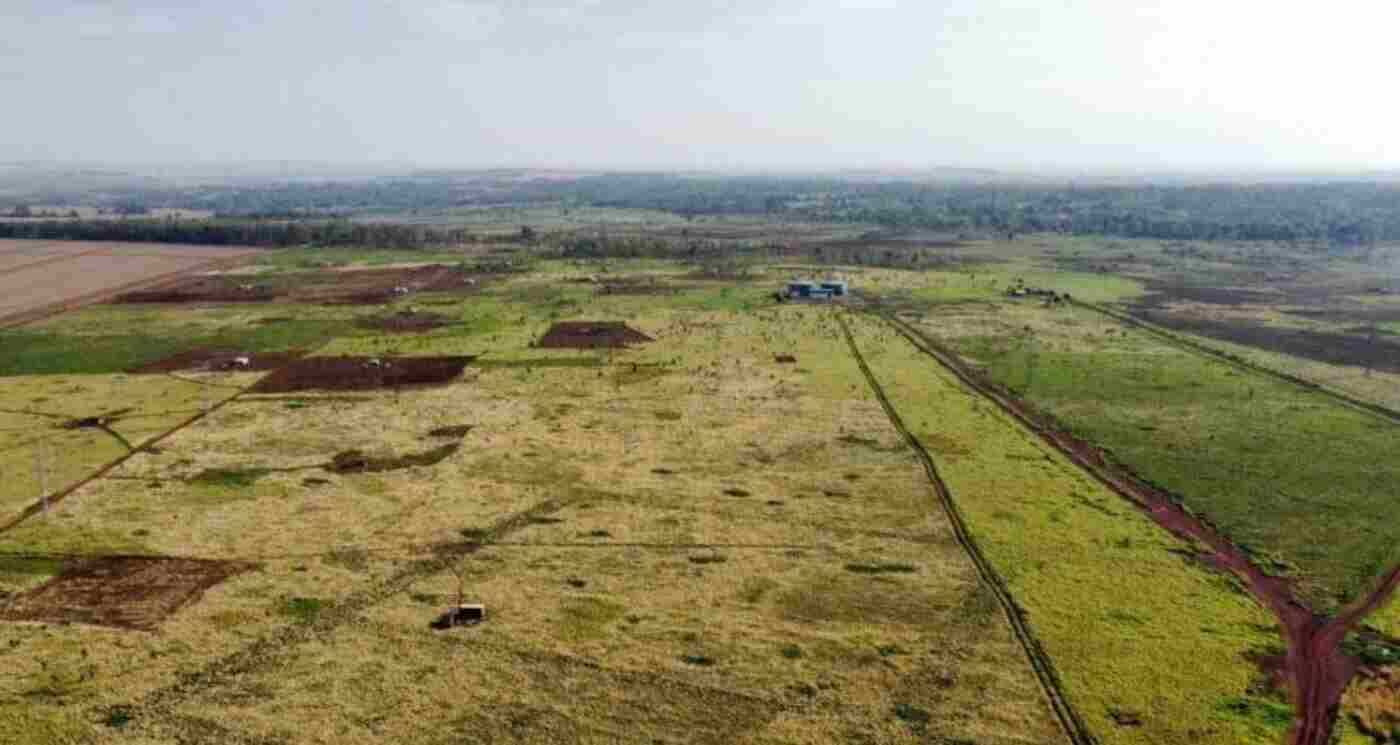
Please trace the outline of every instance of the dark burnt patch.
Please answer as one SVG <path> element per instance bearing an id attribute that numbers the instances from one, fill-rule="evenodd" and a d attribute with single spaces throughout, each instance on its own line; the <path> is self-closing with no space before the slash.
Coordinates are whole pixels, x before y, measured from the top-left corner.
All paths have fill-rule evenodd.
<path id="1" fill-rule="evenodd" d="M 39 586 L 13 597 L 0 611 L 0 620 L 8 621 L 85 624 L 148 631 L 156 629 L 164 619 L 197 599 L 206 590 L 238 574 L 254 568 L 249 563 L 162 557 L 100 556 L 69 562 L 58 575 Z"/>
<path id="2" fill-rule="evenodd" d="M 128 370 L 132 374 L 152 374 L 185 371 L 191 372 L 208 371 L 267 371 L 277 369 L 303 356 L 306 352 L 299 350 L 249 353 L 232 347 L 204 347 L 178 353 Z"/>
<path id="3" fill-rule="evenodd" d="M 584 321 L 556 322 L 537 343 L 538 348 L 566 348 L 583 349 L 606 348 L 623 348 L 633 344 L 651 342 L 652 338 L 629 327 L 623 322 Z"/>
<path id="4" fill-rule="evenodd" d="M 350 450 L 337 454 L 325 468 L 336 473 L 374 473 L 398 470 L 413 467 L 425 467 L 435 465 L 458 451 L 461 447 L 459 443 L 451 443 L 427 451 L 396 456 L 379 456 L 364 453 L 358 450 Z"/>
<path id="5" fill-rule="evenodd" d="M 283 296 L 282 292 L 270 285 L 231 275 L 223 276 L 201 277 L 187 280 L 175 286 L 161 289 L 134 291 L 119 295 L 111 301 L 116 304 L 181 304 L 204 303 L 246 303 L 269 302 Z"/>
<path id="6" fill-rule="evenodd" d="M 1136 316 L 1165 328 L 1275 352 L 1280 352 L 1324 363 L 1365 367 L 1384 372 L 1400 372 L 1400 344 L 1396 344 L 1393 337 L 1358 335 L 1274 326 L 1240 320 L 1224 321 L 1160 313 L 1135 312 Z"/>
<path id="7" fill-rule="evenodd" d="M 256 393 L 281 393 L 311 390 L 368 390 L 449 383 L 459 377 L 473 356 L 423 357 L 370 357 L 344 356 L 340 357 L 305 357 L 284 366 L 266 377 L 251 390 Z"/>

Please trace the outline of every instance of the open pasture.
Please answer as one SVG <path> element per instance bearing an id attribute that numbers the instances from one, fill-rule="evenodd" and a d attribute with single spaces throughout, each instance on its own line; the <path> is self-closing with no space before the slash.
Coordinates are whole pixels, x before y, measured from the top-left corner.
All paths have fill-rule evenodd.
<path id="1" fill-rule="evenodd" d="M 723 281 L 665 262 L 544 262 L 461 290 L 429 282 L 355 305 L 302 295 L 306 287 L 333 287 L 334 266 L 304 266 L 291 251 L 245 277 L 315 275 L 264 301 L 126 303 L 86 307 L 0 335 L 28 352 L 0 352 L 1 479 L 0 580 L 0 740 L 37 743 L 320 742 L 697 742 L 1070 742 L 1050 699 L 1068 703 L 1072 730 L 1102 743 L 1278 743 L 1292 717 L 1286 695 L 1268 685 L 1268 662 L 1282 647 L 1271 616 L 1188 542 L 1174 538 L 861 309 L 773 303 L 772 286 L 795 270 L 760 266 Z M 986 347 L 1061 318 L 1024 305 L 990 316 L 999 290 L 956 273 L 848 267 L 841 270 L 863 289 L 925 313 L 923 328 Z M 1323 596 L 1346 593 L 1372 545 L 1356 541 L 1315 555 L 1279 543 L 1279 567 L 1305 570 Z M 53 484 L 86 483 L 39 512 L 31 436 L 39 430 L 53 438 Z M 933 461 L 992 575 L 978 567 L 917 454 Z M 435 632 L 428 624 L 460 599 L 488 606 L 484 624 Z M 386 368 L 422 356 L 454 361 L 444 375 L 396 383 Z M 1347 698 L 1339 737 L 1364 742 L 1352 719 L 1386 690 L 1373 687 Z M 321 367 L 374 385 L 268 384 Z M 1140 285 L 1084 273 L 1078 293 L 1129 297 Z M 1274 541 L 1304 517 L 1277 510 L 1245 525 Z M 237 353 L 270 359 L 266 370 L 199 363 Z M 412 310 L 436 321 L 404 330 L 373 324 Z M 1108 355 L 1076 327 L 1062 350 Z M 991 583 L 1005 589 L 1029 632 L 1016 632 Z M 1309 547 L 1347 540 L 1356 524 L 1339 521 Z M 407 267 L 384 267 L 368 289 L 399 286 Z M 148 598 L 121 599 L 144 576 L 160 576 Z M 585 344 L 597 329 L 619 334 L 620 344 Z M 1372 618 L 1379 632 L 1393 627 L 1394 605 Z M 983 268 L 1001 282 L 1018 267 Z M 542 344 L 560 327 L 568 345 Z"/>

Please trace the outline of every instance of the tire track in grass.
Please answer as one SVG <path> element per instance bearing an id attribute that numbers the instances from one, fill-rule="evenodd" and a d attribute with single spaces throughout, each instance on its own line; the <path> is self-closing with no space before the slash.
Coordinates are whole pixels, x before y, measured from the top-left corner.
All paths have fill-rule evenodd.
<path id="1" fill-rule="evenodd" d="M 866 362 L 844 317 L 838 314 L 837 319 L 850 350 L 872 391 L 880 403 L 891 423 L 915 453 L 925 470 L 958 542 L 971 559 L 982 581 L 995 596 L 1015 636 L 1025 652 L 1049 705 L 1068 740 L 1075 745 L 1096 745 L 1097 741 L 1070 702 L 1048 655 L 1031 630 L 1022 610 L 1010 593 L 1004 581 L 982 552 L 929 453 L 906 426 Z"/>
<path id="2" fill-rule="evenodd" d="M 228 398 L 212 403 L 208 409 L 201 410 L 173 427 L 146 440 L 134 447 L 124 438 L 109 429 L 108 433 L 119 439 L 129 448 L 128 452 L 105 464 L 97 470 L 76 482 L 45 498 L 40 498 L 18 513 L 0 523 L 0 534 L 6 533 L 62 501 L 85 486 L 104 477 L 140 453 L 170 437 L 230 404 L 251 389 L 252 385 L 240 390 Z"/>
<path id="3" fill-rule="evenodd" d="M 465 541 L 436 545 L 433 558 L 415 560 L 392 575 L 356 592 L 316 614 L 310 622 L 290 624 L 261 637 L 249 645 L 205 664 L 196 670 L 176 674 L 176 680 L 151 692 L 134 704 L 113 707 L 131 720 L 130 730 L 143 730 L 159 723 L 180 720 L 175 707 L 202 693 L 228 684 L 238 677 L 276 668 L 291 659 L 303 645 L 331 634 L 359 618 L 361 613 L 409 589 L 418 581 L 448 570 L 461 559 L 534 523 L 535 519 L 555 513 L 575 501 L 596 496 L 594 492 L 585 491 L 567 498 L 552 498 L 505 517 Z"/>
<path id="4" fill-rule="evenodd" d="M 1256 601 L 1275 616 L 1287 649 L 1284 668 L 1293 709 L 1293 720 L 1288 737 L 1289 745 L 1327 745 L 1331 739 L 1343 694 L 1359 663 L 1339 648 L 1347 634 L 1369 614 L 1379 609 L 1400 587 L 1400 566 L 1393 567 L 1379 578 L 1372 591 L 1331 617 L 1314 612 L 1296 597 L 1288 580 L 1266 574 L 1248 555 L 1214 527 L 1184 510 L 1176 497 L 1144 480 L 1128 469 L 1111 462 L 1095 448 L 1030 410 L 1028 406 L 982 378 L 958 357 L 908 323 L 888 313 L 878 312 L 900 335 L 955 376 L 963 385 L 985 398 L 1153 520 L 1158 526 L 1187 541 L 1198 541 L 1211 549 L 1215 564 L 1238 577 Z"/>

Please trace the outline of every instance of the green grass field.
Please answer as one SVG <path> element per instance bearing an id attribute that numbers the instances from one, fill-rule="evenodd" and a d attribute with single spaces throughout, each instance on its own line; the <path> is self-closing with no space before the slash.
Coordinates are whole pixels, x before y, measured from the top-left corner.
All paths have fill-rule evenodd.
<path id="1" fill-rule="evenodd" d="M 1394 511 L 1388 485 L 1400 478 L 1400 464 L 1388 455 L 1400 448 L 1400 432 L 1394 425 L 1298 387 L 1203 358 L 1084 311 L 1029 309 L 1022 306 L 984 306 L 989 320 L 1023 327 L 1021 335 L 958 334 L 954 326 L 926 317 L 923 328 L 945 338 L 957 352 L 986 368 L 990 376 L 1054 415 L 1079 435 L 1102 445 L 1144 477 L 1182 496 L 1187 506 L 1208 517 L 1263 562 L 1298 579 L 1305 595 L 1324 610 L 1364 592 L 1372 578 L 1400 559 L 1400 523 L 1385 517 Z"/>
<path id="2" fill-rule="evenodd" d="M 956 379 L 880 321 L 854 319 L 859 344 L 893 404 L 934 459 L 976 537 L 1030 617 L 1081 712 L 1105 742 L 1178 743 L 1203 742 L 1278 742 L 1288 721 L 1288 706 L 1276 698 L 1251 694 L 1255 670 L 1245 657 L 1273 645 L 1269 617 L 1229 580 L 1180 555 L 1186 547 L 977 396 L 962 390 Z M 1135 714 L 1142 726 L 1118 725 L 1115 715 Z"/>

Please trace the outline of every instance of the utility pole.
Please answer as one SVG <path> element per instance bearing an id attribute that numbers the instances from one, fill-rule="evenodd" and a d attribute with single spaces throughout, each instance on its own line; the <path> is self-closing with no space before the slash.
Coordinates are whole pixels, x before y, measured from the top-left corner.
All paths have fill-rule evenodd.
<path id="1" fill-rule="evenodd" d="M 47 437 L 40 435 L 35 451 L 35 461 L 36 475 L 39 486 L 39 494 L 43 512 L 47 514 L 49 507 L 49 495 L 47 471 L 48 467 Z"/>

